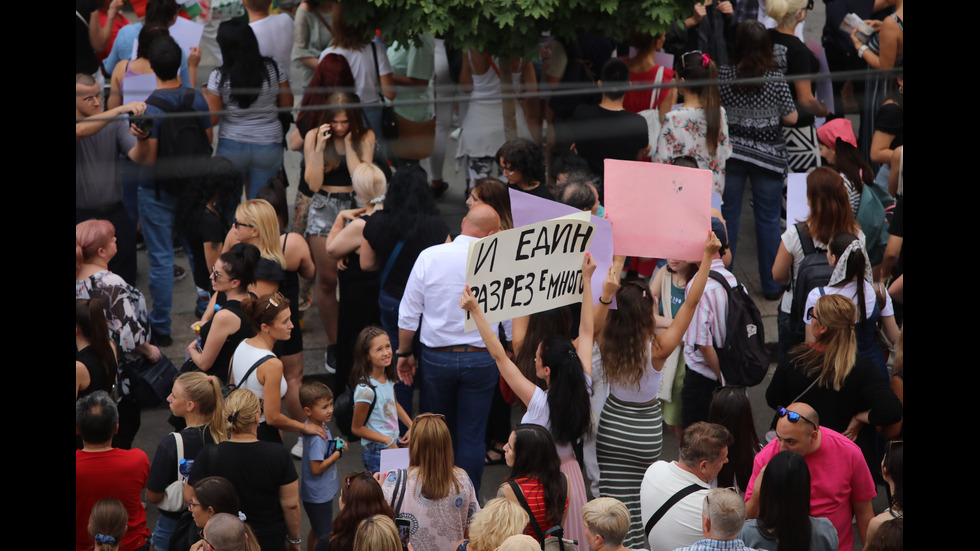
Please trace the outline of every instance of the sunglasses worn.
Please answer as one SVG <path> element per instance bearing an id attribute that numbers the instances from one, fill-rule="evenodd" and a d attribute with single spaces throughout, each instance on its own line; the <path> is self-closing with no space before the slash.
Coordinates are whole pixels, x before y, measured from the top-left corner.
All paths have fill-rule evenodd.
<path id="1" fill-rule="evenodd" d="M 233 223 L 236 229 L 240 227 L 256 228 L 254 227 L 257 227 L 253 224 L 249 224 L 241 222 L 236 219 Z"/>
<path id="2" fill-rule="evenodd" d="M 787 417 L 791 423 L 798 423 L 800 419 L 804 420 L 816 429 L 817 425 L 812 421 L 806 417 L 796 412 L 791 411 L 784 407 L 777 409 L 778 417 Z"/>

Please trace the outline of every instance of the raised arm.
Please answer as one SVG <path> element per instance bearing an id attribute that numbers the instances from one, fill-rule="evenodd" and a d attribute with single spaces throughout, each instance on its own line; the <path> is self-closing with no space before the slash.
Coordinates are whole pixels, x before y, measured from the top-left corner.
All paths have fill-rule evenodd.
<path id="1" fill-rule="evenodd" d="M 684 304 L 680 308 L 673 321 L 666 331 L 655 337 L 651 345 L 651 353 L 654 358 L 665 360 L 680 343 L 693 317 L 705 287 L 711 267 L 711 263 L 721 246 L 720 242 L 713 232 L 709 231 L 705 242 L 703 257 L 698 271 Z"/>
<path id="2" fill-rule="evenodd" d="M 304 142 L 304 157 L 306 165 L 304 176 L 312 192 L 317 192 L 323 186 L 324 174 L 324 153 L 327 143 L 331 137 L 330 124 L 324 124 L 307 132 Z"/>
<path id="3" fill-rule="evenodd" d="M 357 251 L 361 244 L 365 221 L 358 217 L 365 212 L 365 208 L 358 209 L 347 209 L 339 212 L 327 237 L 326 246 L 327 253 L 334 258 L 340 258 Z"/>
<path id="4" fill-rule="evenodd" d="M 526 406 L 529 403 L 537 386 L 525 377 L 517 366 L 509 359 L 503 346 L 488 322 L 480 306 L 467 285 L 459 301 L 460 307 L 465 310 L 473 317 L 482 338 L 486 344 L 488 351 L 495 361 L 501 374 L 510 387 Z"/>
<path id="5" fill-rule="evenodd" d="M 594 335 L 593 331 L 594 321 L 594 308 L 592 297 L 591 278 L 596 269 L 596 263 L 591 254 L 587 252 L 584 256 L 582 265 L 583 290 L 579 331 L 576 345 L 576 350 L 584 371 L 587 375 L 592 376 L 592 364 Z"/>
<path id="6" fill-rule="evenodd" d="M 353 174 L 356 169 L 362 162 L 367 163 L 371 163 L 373 159 L 376 138 L 372 130 L 368 129 L 362 139 L 358 148 L 353 147 L 352 133 L 348 133 L 344 138 L 346 147 L 346 160 L 349 173 Z M 354 149 L 359 149 L 360 154 Z"/>
<path id="7" fill-rule="evenodd" d="M 626 257 L 621 255 L 615 255 L 607 272 L 607 276 L 603 283 L 602 291 L 599 298 L 599 305 L 594 309 L 593 336 L 594 341 L 599 341 L 603 332 L 607 317 L 610 305 L 620 286 L 620 282 L 622 271 Z"/>

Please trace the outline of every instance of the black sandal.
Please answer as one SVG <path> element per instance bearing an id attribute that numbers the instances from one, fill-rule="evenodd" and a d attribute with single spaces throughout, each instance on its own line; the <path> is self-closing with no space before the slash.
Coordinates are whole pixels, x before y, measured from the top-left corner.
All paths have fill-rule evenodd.
<path id="1" fill-rule="evenodd" d="M 504 451 L 498 448 L 491 448 L 486 451 L 485 456 L 485 465 L 496 465 L 505 463 L 505 458 Z M 499 454 L 499 458 L 495 459 L 490 456 L 491 451 L 492 452 Z"/>

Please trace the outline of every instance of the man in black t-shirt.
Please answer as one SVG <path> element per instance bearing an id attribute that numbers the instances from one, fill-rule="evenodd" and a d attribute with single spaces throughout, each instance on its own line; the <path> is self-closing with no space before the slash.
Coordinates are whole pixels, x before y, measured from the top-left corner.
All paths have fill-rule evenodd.
<path id="1" fill-rule="evenodd" d="M 602 99 L 599 105 L 579 105 L 575 110 L 571 124 L 575 141 L 572 147 L 578 155 L 587 161 L 592 171 L 601 177 L 604 176 L 604 159 L 610 159 L 638 161 L 646 157 L 650 149 L 646 120 L 640 115 L 628 112 L 623 107 L 623 99 L 626 89 L 615 89 L 629 84 L 629 68 L 622 59 L 614 58 L 605 63 L 598 83 L 603 92 Z"/>

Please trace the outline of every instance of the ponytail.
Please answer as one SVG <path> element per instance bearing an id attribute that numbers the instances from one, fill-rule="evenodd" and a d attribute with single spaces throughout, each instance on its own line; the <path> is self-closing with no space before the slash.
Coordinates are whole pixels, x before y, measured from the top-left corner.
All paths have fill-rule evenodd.
<path id="1" fill-rule="evenodd" d="M 221 390 L 221 383 L 219 377 L 201 372 L 183 373 L 177 379 L 183 387 L 189 401 L 193 402 L 201 416 L 207 420 L 208 429 L 215 443 L 219 443 L 227 439 L 226 425 L 224 419 L 224 402 Z"/>
<path id="2" fill-rule="evenodd" d="M 721 137 L 721 128 L 722 124 L 721 103 L 719 87 L 716 83 L 718 79 L 718 69 L 716 63 L 706 54 L 698 52 L 688 52 L 679 57 L 676 69 L 679 76 L 686 81 L 685 86 L 690 92 L 701 98 L 706 121 L 706 143 L 710 156 L 715 157 Z M 716 84 L 688 84 L 687 81 L 694 82 L 712 82 Z"/>

